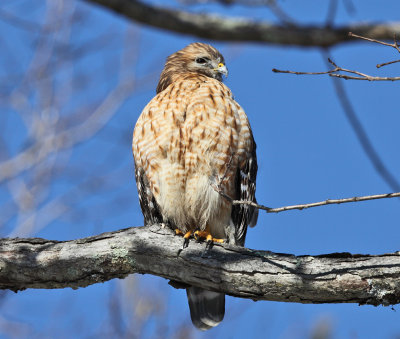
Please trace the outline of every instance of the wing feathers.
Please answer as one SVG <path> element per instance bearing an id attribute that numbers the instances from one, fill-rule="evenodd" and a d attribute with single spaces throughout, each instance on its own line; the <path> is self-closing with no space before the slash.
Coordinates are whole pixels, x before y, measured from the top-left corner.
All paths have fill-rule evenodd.
<path id="1" fill-rule="evenodd" d="M 239 200 L 253 201 L 256 202 L 255 196 L 256 184 L 256 178 L 258 166 L 257 167 L 256 145 L 252 137 L 252 145 L 253 143 L 251 154 L 243 167 L 238 169 L 236 180 L 237 180 L 236 184 L 237 196 Z M 244 245 L 248 224 L 252 227 L 256 224 L 258 216 L 258 210 L 251 206 L 247 205 L 233 205 L 232 209 L 231 220 L 234 228 L 234 243 L 243 247 Z"/>
<path id="2" fill-rule="evenodd" d="M 152 225 L 158 223 L 162 223 L 163 219 L 161 214 L 160 209 L 152 193 L 146 176 L 141 168 L 135 166 L 135 175 L 141 209 L 144 217 L 144 225 Z"/>

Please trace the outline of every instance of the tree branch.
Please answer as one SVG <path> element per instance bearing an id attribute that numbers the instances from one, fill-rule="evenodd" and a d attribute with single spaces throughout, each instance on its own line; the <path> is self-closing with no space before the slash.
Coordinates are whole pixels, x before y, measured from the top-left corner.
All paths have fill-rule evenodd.
<path id="1" fill-rule="evenodd" d="M 372 38 L 384 40 L 392 39 L 394 33 L 400 36 L 400 23 L 370 24 L 356 24 L 334 28 L 315 26 L 283 26 L 268 22 L 262 22 L 244 18 L 223 17 L 215 14 L 199 14 L 150 5 L 143 2 L 130 0 L 85 0 L 102 6 L 136 22 L 179 33 L 193 35 L 207 39 L 229 41 L 241 41 L 266 42 L 274 44 L 287 45 L 328 47 L 354 39 L 348 36 L 349 30 L 359 35 L 367 35 Z"/>
<path id="2" fill-rule="evenodd" d="M 29 288 L 76 288 L 117 278 L 123 278 L 132 273 L 149 274 L 160 276 L 180 283 L 193 285 L 243 298 L 306 303 L 353 303 L 379 305 L 396 304 L 400 302 L 400 253 L 377 255 L 352 255 L 348 253 L 338 253 L 316 256 L 297 256 L 261 251 L 257 251 L 225 244 L 215 244 L 212 249 L 205 251 L 205 244 L 191 241 L 188 248 L 182 250 L 182 239 L 169 229 L 158 225 L 147 227 L 131 228 L 82 239 L 61 242 L 36 238 L 26 239 L 0 239 L 0 288 L 17 291 Z"/>

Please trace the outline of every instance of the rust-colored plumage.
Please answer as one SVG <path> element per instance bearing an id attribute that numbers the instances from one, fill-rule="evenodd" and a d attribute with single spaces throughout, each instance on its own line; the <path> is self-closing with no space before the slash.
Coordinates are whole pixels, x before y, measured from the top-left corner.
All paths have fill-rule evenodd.
<path id="1" fill-rule="evenodd" d="M 157 88 L 157 94 L 144 109 L 136 124 L 133 137 L 133 151 L 135 162 L 135 171 L 140 201 L 146 224 L 162 222 L 183 232 L 201 230 L 210 232 L 212 236 L 243 246 L 248 224 L 255 225 L 257 214 L 254 208 L 244 205 L 232 205 L 228 199 L 219 193 L 218 189 L 234 199 L 242 199 L 255 201 L 255 183 L 257 168 L 255 144 L 246 114 L 233 98 L 231 91 L 222 82 L 222 75 L 227 73 L 223 56 L 212 46 L 201 43 L 193 43 L 168 57 Z M 222 320 L 224 313 L 224 295 L 192 287 L 187 290 L 193 324 L 203 330 L 217 325 Z"/>

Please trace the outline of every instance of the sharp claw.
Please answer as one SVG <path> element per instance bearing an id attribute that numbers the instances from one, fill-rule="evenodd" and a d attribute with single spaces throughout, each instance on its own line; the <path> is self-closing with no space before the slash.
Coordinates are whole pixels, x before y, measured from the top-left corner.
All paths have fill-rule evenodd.
<path id="1" fill-rule="evenodd" d="M 189 242 L 189 238 L 184 238 L 183 244 L 183 248 L 184 250 L 187 246 L 188 248 Z"/>
<path id="2" fill-rule="evenodd" d="M 210 250 L 213 246 L 214 242 L 223 243 L 224 239 L 213 238 L 209 231 L 200 231 L 198 230 L 194 232 L 192 231 L 188 231 L 185 233 L 181 232 L 181 231 L 177 229 L 175 230 L 176 234 L 181 235 L 183 234 L 183 238 L 184 238 L 182 249 L 185 249 L 189 244 L 189 239 L 192 235 L 196 242 L 201 242 L 202 238 L 206 240 L 206 251 Z"/>
<path id="3" fill-rule="evenodd" d="M 189 238 L 191 237 L 193 233 L 192 231 L 189 231 L 185 233 L 183 237 L 184 239 L 183 245 L 183 249 L 187 247 L 188 247 L 189 242 Z"/>

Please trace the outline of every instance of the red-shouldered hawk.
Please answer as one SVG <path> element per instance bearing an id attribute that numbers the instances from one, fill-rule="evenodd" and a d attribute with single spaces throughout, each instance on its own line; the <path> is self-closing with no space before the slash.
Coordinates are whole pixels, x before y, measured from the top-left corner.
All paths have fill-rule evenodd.
<path id="1" fill-rule="evenodd" d="M 157 87 L 157 94 L 144 109 L 136 124 L 133 135 L 133 151 L 135 163 L 135 174 L 141 207 L 144 217 L 145 225 L 163 223 L 185 234 L 186 239 L 192 232 L 200 231 L 203 237 L 224 239 L 230 243 L 243 246 L 248 225 L 254 226 L 257 220 L 257 210 L 247 205 L 234 205 L 226 196 L 236 199 L 255 201 L 255 193 L 257 166 L 256 147 L 247 116 L 241 107 L 234 99 L 231 92 L 222 82 L 222 75 L 227 75 L 227 69 L 222 55 L 212 46 L 202 43 L 193 43 L 168 57 Z M 205 330 L 215 326 L 223 320 L 225 309 L 225 297 L 223 293 L 208 291 L 193 286 L 186 289 L 192 321 L 197 328 Z"/>

